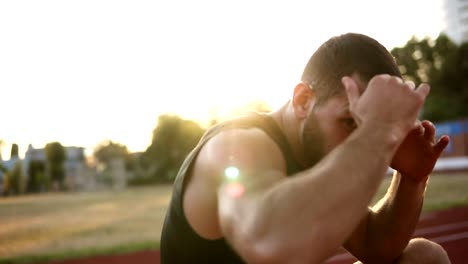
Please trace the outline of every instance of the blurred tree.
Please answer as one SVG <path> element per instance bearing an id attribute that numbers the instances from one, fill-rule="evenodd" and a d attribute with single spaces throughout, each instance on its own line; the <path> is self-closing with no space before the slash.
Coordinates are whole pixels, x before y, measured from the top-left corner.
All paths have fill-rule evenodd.
<path id="1" fill-rule="evenodd" d="M 115 159 L 121 159 L 125 161 L 125 166 L 127 170 L 131 169 L 133 165 L 133 160 L 126 146 L 109 140 L 108 140 L 99 144 L 95 149 L 93 154 L 96 159 L 100 164 L 105 166 L 109 166 L 110 162 Z"/>
<path id="2" fill-rule="evenodd" d="M 7 173 L 8 177 L 8 190 L 10 194 L 20 194 L 24 193 L 24 180 L 23 167 L 21 161 L 17 160 L 14 164 L 12 169 Z"/>
<path id="3" fill-rule="evenodd" d="M 45 152 L 47 163 L 46 168 L 47 166 L 47 171 L 49 175 L 49 178 L 56 189 L 63 190 L 65 187 L 64 183 L 65 177 L 65 169 L 64 165 L 66 158 L 66 151 L 64 147 L 58 142 L 54 142 L 46 144 L 45 148 Z"/>
<path id="4" fill-rule="evenodd" d="M 50 181 L 46 173 L 46 164 L 42 161 L 35 160 L 31 160 L 29 163 L 28 170 L 27 175 L 28 173 L 27 190 L 29 192 L 39 192 L 46 191 L 49 189 Z"/>
<path id="5" fill-rule="evenodd" d="M 1 138 L 0 140 L 0 161 L 2 161 L 2 150 L 4 142 Z"/>
<path id="6" fill-rule="evenodd" d="M 3 192 L 5 195 L 16 194 L 20 194 L 24 192 L 24 188 L 25 186 L 24 181 L 25 181 L 24 177 L 23 168 L 22 162 L 19 157 L 19 149 L 18 144 L 14 143 L 11 148 L 10 155 L 10 160 L 8 161 L 9 165 L 5 170 L 6 170 L 3 180 Z"/>
<path id="7" fill-rule="evenodd" d="M 10 159 L 14 159 L 19 157 L 19 146 L 15 143 L 13 143 L 11 148 L 10 155 Z"/>
<path id="8" fill-rule="evenodd" d="M 1 175 L 6 172 L 6 169 L 3 163 L 2 153 L 2 149 L 3 147 L 4 141 L 0 139 L 0 175 Z M 0 177 L 0 181 L 2 180 Z"/>
<path id="9" fill-rule="evenodd" d="M 142 165 L 148 173 L 149 178 L 158 182 L 170 182 L 174 180 L 180 166 L 185 158 L 196 145 L 204 133 L 204 129 L 197 123 L 190 120 L 186 120 L 174 115 L 163 115 L 158 118 L 157 127 L 153 130 L 152 143 L 142 155 L 141 160 Z"/>
<path id="10" fill-rule="evenodd" d="M 441 34 L 437 39 L 433 40 L 426 38 L 418 41 L 415 37 L 410 39 L 404 47 L 392 49 L 391 53 L 395 58 L 403 77 L 416 83 L 426 82 L 431 85 L 431 92 L 427 99 L 425 107 L 422 114 L 422 118 L 434 121 L 440 121 L 460 118 L 468 116 L 468 85 L 468 74 L 467 69 L 468 65 L 467 45 L 458 46 L 454 43 L 445 35 Z"/>

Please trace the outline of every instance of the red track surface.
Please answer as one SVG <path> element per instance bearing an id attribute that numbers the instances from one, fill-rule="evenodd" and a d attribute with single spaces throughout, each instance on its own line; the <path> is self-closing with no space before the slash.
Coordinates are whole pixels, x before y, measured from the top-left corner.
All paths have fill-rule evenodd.
<path id="1" fill-rule="evenodd" d="M 415 232 L 415 237 L 424 237 L 440 244 L 445 248 L 453 264 L 463 264 L 468 262 L 468 206 L 461 208 L 456 208 L 443 211 L 425 214 L 422 216 Z M 159 251 L 144 251 L 125 255 L 105 256 L 57 262 L 53 264 L 128 264 L 132 263 L 147 264 L 159 264 Z M 352 263 L 356 260 L 348 253 L 340 251 L 326 262 L 328 264 L 347 264 Z"/>
<path id="2" fill-rule="evenodd" d="M 455 208 L 437 212 L 430 213 L 422 215 L 415 232 L 414 237 L 423 237 L 440 244 L 447 252 L 452 263 L 453 264 L 463 264 L 468 263 L 468 207 L 464 207 L 462 208 Z M 356 259 L 342 250 L 326 262 L 328 264 L 346 264 L 353 263 Z"/>

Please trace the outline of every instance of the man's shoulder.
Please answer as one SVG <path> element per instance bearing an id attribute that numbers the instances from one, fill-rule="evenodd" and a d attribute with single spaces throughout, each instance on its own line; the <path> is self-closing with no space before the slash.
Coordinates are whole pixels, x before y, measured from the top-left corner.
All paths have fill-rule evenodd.
<path id="1" fill-rule="evenodd" d="M 229 151 L 233 151 L 237 149 L 242 149 L 246 148 L 252 151 L 260 150 L 269 145 L 277 145 L 266 132 L 262 129 L 258 127 L 230 127 L 229 129 L 225 129 L 221 130 L 211 137 L 206 143 L 205 148 L 210 148 L 224 150 Z"/>
<path id="2" fill-rule="evenodd" d="M 260 168 L 274 164 L 276 165 L 285 163 L 281 150 L 274 140 L 262 129 L 255 127 L 249 128 L 233 128 L 221 131 L 208 140 L 201 150 L 196 162 L 212 168 L 216 170 L 225 168 L 234 165 L 251 169 Z"/>
<path id="3" fill-rule="evenodd" d="M 274 125 L 271 117 L 267 114 L 252 112 L 251 112 L 224 120 L 210 127 L 207 131 L 206 135 L 210 135 L 209 140 L 213 137 L 218 136 L 222 138 L 227 135 L 230 137 L 234 136 L 243 137 L 247 139 L 251 137 L 259 137 L 268 136 L 272 126 Z"/>

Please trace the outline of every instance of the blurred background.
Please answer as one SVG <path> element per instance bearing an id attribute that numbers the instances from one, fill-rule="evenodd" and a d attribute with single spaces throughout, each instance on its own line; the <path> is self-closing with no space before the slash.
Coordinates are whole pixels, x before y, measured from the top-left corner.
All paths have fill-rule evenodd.
<path id="1" fill-rule="evenodd" d="M 468 204 L 468 32 L 468 0 L 320 1 L 194 1 L 184 0 L 164 1 L 84 0 L 80 1 L 0 1 L 0 194 L 0 261 L 39 261 L 145 250 L 157 250 L 161 223 L 170 194 L 172 182 L 182 161 L 209 126 L 246 111 L 266 112 L 278 108 L 289 99 L 307 61 L 320 44 L 333 36 L 349 32 L 365 33 L 382 43 L 394 56 L 404 77 L 417 83 L 427 82 L 433 87 L 420 117 L 435 122 L 438 135 L 447 134 L 453 138 L 437 167 L 441 186 L 429 198 L 428 211 Z"/>

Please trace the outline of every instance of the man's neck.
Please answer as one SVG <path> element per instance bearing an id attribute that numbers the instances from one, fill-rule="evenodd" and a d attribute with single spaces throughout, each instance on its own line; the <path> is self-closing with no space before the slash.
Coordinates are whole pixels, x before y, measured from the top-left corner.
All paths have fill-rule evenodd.
<path id="1" fill-rule="evenodd" d="M 303 148 L 301 146 L 301 141 L 300 124 L 298 120 L 294 117 L 294 113 L 291 107 L 290 102 L 288 102 L 279 109 L 271 113 L 270 115 L 277 124 L 285 136 L 294 156 L 294 159 L 302 166 L 306 165 Z"/>

